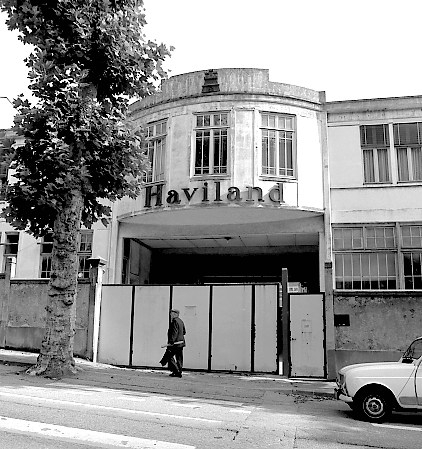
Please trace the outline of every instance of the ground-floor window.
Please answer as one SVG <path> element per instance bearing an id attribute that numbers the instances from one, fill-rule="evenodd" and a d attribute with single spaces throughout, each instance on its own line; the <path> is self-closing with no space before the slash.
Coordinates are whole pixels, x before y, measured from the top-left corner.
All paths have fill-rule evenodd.
<path id="1" fill-rule="evenodd" d="M 335 272 L 335 288 L 343 290 L 390 290 L 399 289 L 422 290 L 422 224 L 399 224 L 393 223 L 388 225 L 358 225 L 337 227 L 333 227 L 333 241 Z"/>
<path id="2" fill-rule="evenodd" d="M 90 231 L 81 231 L 78 237 L 78 278 L 89 278 L 89 260 L 92 256 L 92 241 L 93 233 Z M 51 274 L 51 264 L 53 244 L 52 234 L 48 234 L 43 237 L 41 244 L 40 265 L 40 278 L 49 278 Z"/>

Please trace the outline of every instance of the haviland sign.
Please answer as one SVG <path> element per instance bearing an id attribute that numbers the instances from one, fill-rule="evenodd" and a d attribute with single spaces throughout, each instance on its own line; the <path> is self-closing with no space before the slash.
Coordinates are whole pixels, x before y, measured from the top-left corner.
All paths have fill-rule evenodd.
<path id="1" fill-rule="evenodd" d="M 261 203 L 265 202 L 263 192 L 260 187 L 246 186 L 246 190 L 242 192 L 238 187 L 232 186 L 223 192 L 219 181 L 214 181 L 214 188 L 210 188 L 209 183 L 204 181 L 202 187 L 186 188 L 182 188 L 181 191 L 173 190 L 168 190 L 165 202 L 169 205 L 179 205 L 183 201 L 189 203 L 193 200 L 197 202 L 206 203 L 220 203 L 224 201 L 238 203 L 244 201 L 248 203 L 256 202 Z M 163 205 L 163 190 L 164 184 L 157 184 L 157 185 L 145 187 L 145 200 L 144 207 L 148 208 L 153 207 L 159 207 Z M 275 204 L 280 204 L 284 203 L 283 194 L 283 183 L 277 183 L 268 193 L 268 201 Z"/>

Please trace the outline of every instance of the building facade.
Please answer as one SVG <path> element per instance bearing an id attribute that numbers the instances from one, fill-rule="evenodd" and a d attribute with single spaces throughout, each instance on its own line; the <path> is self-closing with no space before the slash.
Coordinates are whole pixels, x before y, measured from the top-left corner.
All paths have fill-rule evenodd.
<path id="1" fill-rule="evenodd" d="M 107 261 L 105 282 L 111 284 L 166 285 L 222 285 L 281 282 L 283 269 L 287 270 L 291 292 L 324 295 L 324 323 L 323 342 L 327 377 L 333 378 L 337 369 L 345 364 L 378 358 L 394 359 L 410 340 L 420 334 L 422 286 L 422 206 L 419 199 L 422 187 L 422 97 L 326 102 L 325 93 L 271 81 L 267 69 L 220 69 L 189 73 L 172 77 L 163 83 L 161 91 L 132 105 L 129 120 L 134 127 L 143 128 L 150 167 L 143 175 L 143 192 L 136 200 L 124 199 L 112 205 L 114 215 L 108 228 L 100 226 L 81 232 L 79 249 L 80 277 L 88 277 L 86 259 L 97 255 Z M 14 274 L 16 278 L 48 278 L 51 243 L 47 239 L 37 241 L 0 223 L 3 258 L 12 257 L 16 260 Z M 302 321 L 302 334 L 306 335 L 310 326 L 304 317 Z"/>

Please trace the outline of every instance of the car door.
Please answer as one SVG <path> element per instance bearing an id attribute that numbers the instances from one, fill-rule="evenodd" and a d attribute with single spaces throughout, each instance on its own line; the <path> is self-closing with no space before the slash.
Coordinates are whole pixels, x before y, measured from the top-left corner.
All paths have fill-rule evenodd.
<path id="1" fill-rule="evenodd" d="M 418 408 L 422 408 L 422 339 L 416 339 L 409 348 L 409 356 L 413 358 L 415 366 L 416 366 L 415 375 L 414 385 L 415 389 L 416 401 Z"/>
<path id="2" fill-rule="evenodd" d="M 422 358 L 422 338 L 418 338 L 412 342 L 412 343 L 406 351 L 401 359 L 403 369 L 407 368 L 411 371 L 411 375 L 408 381 L 400 392 L 397 398 L 400 404 L 404 408 L 422 408 L 422 368 L 421 364 Z"/>
<path id="3" fill-rule="evenodd" d="M 422 356 L 421 356 L 418 361 L 417 369 L 415 379 L 415 389 L 418 403 L 418 407 L 422 409 Z"/>

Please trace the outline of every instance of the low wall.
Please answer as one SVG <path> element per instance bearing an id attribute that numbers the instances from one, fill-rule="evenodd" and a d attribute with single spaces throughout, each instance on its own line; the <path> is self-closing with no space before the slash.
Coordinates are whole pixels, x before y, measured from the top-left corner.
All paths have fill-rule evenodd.
<path id="1" fill-rule="evenodd" d="M 336 370 L 346 365 L 358 363 L 377 361 L 391 361 L 398 360 L 403 352 L 415 338 L 422 335 L 422 292 L 354 292 L 349 293 L 336 291 L 334 295 L 335 339 L 335 358 Z"/>
<path id="2" fill-rule="evenodd" d="M 0 310 L 2 311 L 4 347 L 22 350 L 39 351 L 44 333 L 44 326 L 48 293 L 48 279 L 39 279 L 29 280 L 11 279 L 9 286 L 5 276 L 0 275 Z M 78 284 L 78 291 L 76 305 L 76 318 L 74 348 L 74 354 L 81 357 L 86 357 L 88 353 L 89 292 L 90 288 L 89 280 L 81 280 Z M 6 301 L 9 301 L 6 314 Z"/>

